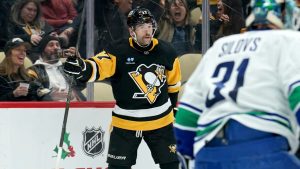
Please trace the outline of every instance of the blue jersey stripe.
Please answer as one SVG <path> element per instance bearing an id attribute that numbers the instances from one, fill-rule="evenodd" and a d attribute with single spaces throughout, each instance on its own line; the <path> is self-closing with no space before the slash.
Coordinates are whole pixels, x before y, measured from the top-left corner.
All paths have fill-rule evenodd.
<path id="1" fill-rule="evenodd" d="M 287 124 L 288 123 L 289 128 L 291 127 L 291 123 L 290 122 L 287 118 L 280 115 L 274 113 L 260 112 L 249 112 L 241 114 L 244 115 L 251 115 L 257 117 L 261 117 L 262 115 L 266 116 L 265 115 L 272 117 L 272 116 L 274 117 L 278 117 L 282 119 L 284 122 L 285 120 Z M 240 114 L 242 113 L 232 113 L 228 114 L 224 116 L 222 116 L 208 123 L 204 124 L 198 124 L 198 127 L 200 127 L 204 128 L 211 125 L 216 122 L 224 118 L 232 115 Z M 259 114 L 256 113 L 263 113 L 258 115 Z"/>
<path id="2" fill-rule="evenodd" d="M 300 86 L 300 80 L 293 83 L 291 85 L 290 84 L 288 89 L 288 93 L 290 93 L 291 91 L 297 83 L 299 87 Z M 299 83 L 299 84 L 298 83 Z"/>
<path id="3" fill-rule="evenodd" d="M 181 102 L 179 103 L 179 107 L 180 105 L 190 108 L 194 110 L 200 114 L 202 113 L 202 110 L 195 107 L 187 103 Z"/>

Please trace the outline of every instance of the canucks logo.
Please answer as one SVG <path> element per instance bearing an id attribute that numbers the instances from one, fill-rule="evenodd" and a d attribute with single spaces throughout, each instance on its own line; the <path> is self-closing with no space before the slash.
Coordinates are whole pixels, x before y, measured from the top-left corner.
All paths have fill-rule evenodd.
<path id="1" fill-rule="evenodd" d="M 104 134 L 105 132 L 100 127 L 97 129 L 95 129 L 94 127 L 91 129 L 86 128 L 84 132 L 83 133 L 83 149 L 85 153 L 89 156 L 94 157 L 102 153 L 104 150 L 105 145 L 104 140 Z"/>
<path id="2" fill-rule="evenodd" d="M 160 90 L 163 85 L 165 84 L 166 80 L 165 71 L 165 67 L 160 65 L 155 64 L 151 64 L 149 67 L 143 64 L 142 64 L 137 67 L 136 71 L 129 72 L 130 77 L 134 80 L 135 83 L 139 88 L 141 92 L 138 93 L 134 93 L 133 98 L 138 99 L 147 99 L 150 104 L 153 104 L 161 92 Z"/>

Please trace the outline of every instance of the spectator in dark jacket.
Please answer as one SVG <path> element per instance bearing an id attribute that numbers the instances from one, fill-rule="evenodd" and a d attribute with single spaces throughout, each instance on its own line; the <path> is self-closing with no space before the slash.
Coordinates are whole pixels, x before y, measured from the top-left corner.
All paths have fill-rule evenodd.
<path id="1" fill-rule="evenodd" d="M 157 38 L 160 39 L 164 40 L 171 43 L 175 48 L 177 53 L 179 56 L 187 53 L 191 53 L 195 51 L 194 49 L 195 39 L 195 33 L 194 24 L 191 19 L 190 15 L 190 11 L 186 0 L 170 0 L 165 2 L 165 9 L 166 11 L 159 23 L 159 26 L 157 32 Z"/>
<path id="2" fill-rule="evenodd" d="M 32 47 L 32 48 L 29 52 L 28 58 L 29 57 L 33 63 L 38 59 L 39 59 L 39 51 L 37 46 L 43 37 L 44 36 L 49 34 L 57 36 L 57 34 L 56 30 L 45 21 L 41 19 L 41 15 L 42 13 L 40 3 L 38 0 L 19 0 L 12 6 L 11 13 L 11 21 L 9 27 L 9 37 L 11 38 L 15 37 L 19 37 L 23 39 L 25 41 L 31 43 Z M 68 41 L 65 37 L 61 37 L 61 39 L 63 39 L 65 43 Z"/>
<path id="3" fill-rule="evenodd" d="M 4 47 L 6 42 L 8 41 L 8 24 L 10 12 L 11 3 L 15 1 L 12 0 L 1 0 L 0 3 L 0 29 L 1 27 L 0 34 L 0 50 L 3 50 Z"/>
<path id="4" fill-rule="evenodd" d="M 211 14 L 210 17 L 210 46 L 218 39 L 222 37 L 234 34 L 236 34 L 240 33 L 245 26 L 245 21 L 243 15 L 242 2 L 239 0 L 218 0 L 217 5 L 217 12 Z M 200 23 L 196 28 L 196 46 L 201 47 L 202 30 L 202 26 Z"/>
<path id="5" fill-rule="evenodd" d="M 41 40 L 44 35 L 50 33 L 54 34 L 53 30 L 55 30 L 51 26 L 42 20 L 41 19 L 41 10 L 40 3 L 36 0 L 19 0 L 12 6 L 11 13 L 11 21 L 9 27 L 9 38 L 18 37 L 22 38 L 25 41 L 31 43 L 32 47 L 32 48 L 29 52 L 28 58 L 29 57 L 33 63 L 39 58 L 39 55 L 37 46 Z"/>
<path id="6" fill-rule="evenodd" d="M 43 93 L 42 86 L 38 83 L 32 80 L 27 73 L 24 66 L 24 60 L 26 56 L 26 51 L 30 48 L 30 44 L 24 41 L 20 38 L 14 38 L 7 42 L 4 49 L 5 55 L 6 56 L 0 65 L 0 101 L 28 101 L 39 100 L 47 93 Z"/>
<path id="7" fill-rule="evenodd" d="M 108 44 L 119 40 L 124 38 L 128 38 L 129 35 L 126 20 L 127 22 L 127 15 L 132 8 L 132 1 L 134 0 L 102 0 L 100 1 L 95 1 L 95 9 L 97 9 L 95 15 L 95 24 L 98 31 L 98 36 L 97 43 L 96 52 L 98 52 L 106 48 Z"/>

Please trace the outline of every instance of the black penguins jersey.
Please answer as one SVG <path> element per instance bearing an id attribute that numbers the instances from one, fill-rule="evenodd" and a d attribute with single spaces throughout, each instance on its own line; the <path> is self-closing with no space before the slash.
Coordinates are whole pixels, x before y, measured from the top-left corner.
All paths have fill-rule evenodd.
<path id="1" fill-rule="evenodd" d="M 169 98 L 170 93 L 178 93 L 181 85 L 180 83 L 181 77 L 180 64 L 174 49 L 167 43 L 154 38 L 151 43 L 147 48 L 140 47 L 134 42 L 132 38 L 130 38 L 111 45 L 104 51 L 85 61 L 90 69 L 89 81 L 103 80 L 109 78 L 111 83 L 116 103 L 114 110 L 113 109 L 112 126 L 130 130 L 151 130 L 163 127 L 173 122 L 174 118 L 172 109 L 173 109 L 171 102 Z"/>

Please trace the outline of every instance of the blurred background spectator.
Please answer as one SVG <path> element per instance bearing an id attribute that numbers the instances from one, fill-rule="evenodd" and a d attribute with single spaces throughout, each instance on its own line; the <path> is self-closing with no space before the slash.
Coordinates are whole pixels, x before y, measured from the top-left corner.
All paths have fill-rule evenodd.
<path id="1" fill-rule="evenodd" d="M 186 0 L 167 0 L 169 1 L 165 1 L 165 11 L 164 15 L 160 20 L 157 32 L 157 38 L 167 41 L 172 43 L 172 44 L 175 48 L 178 55 L 182 55 L 186 53 L 191 53 L 195 51 L 194 47 L 195 41 L 195 31 L 194 27 L 196 23 L 192 23 L 191 20 L 190 15 L 190 11 Z"/>
<path id="2" fill-rule="evenodd" d="M 39 93 L 38 95 L 38 91 L 42 92 L 41 84 L 37 83 L 38 82 L 33 81 L 27 73 L 24 66 L 24 60 L 26 56 L 26 51 L 30 48 L 30 44 L 24 41 L 20 38 L 13 38 L 7 42 L 4 48 L 5 56 L 4 60 L 0 63 L 0 101 L 32 101 L 41 100 L 43 94 Z"/>
<path id="3" fill-rule="evenodd" d="M 35 64 L 28 68 L 28 72 L 31 76 L 33 78 L 40 82 L 43 86 L 49 90 L 49 95 L 43 98 L 43 100 L 54 101 L 66 101 L 69 87 L 72 87 L 72 91 L 71 98 L 72 101 L 82 101 L 86 100 L 84 95 L 80 92 L 85 88 L 85 84 L 78 84 L 70 86 L 71 80 L 70 76 L 66 76 L 63 70 L 63 65 L 60 59 L 59 55 L 68 54 L 66 49 L 62 52 L 60 52 L 61 48 L 60 41 L 58 37 L 47 35 L 41 41 L 39 47 L 41 54 L 40 59 L 35 62 Z"/>
<path id="4" fill-rule="evenodd" d="M 242 28 L 245 28 L 245 21 L 244 17 L 242 4 L 241 0 L 219 0 L 217 4 L 218 11 L 217 14 L 216 18 L 217 18 L 223 22 L 223 23 L 220 28 L 216 38 L 217 39 L 221 38 L 219 37 L 227 36 L 233 34 L 237 34 L 241 32 Z"/>
<path id="5" fill-rule="evenodd" d="M 64 38 L 66 42 L 65 47 L 67 47 L 72 36 L 74 36 L 75 32 L 75 27 L 77 27 L 78 22 L 73 20 L 77 19 L 77 12 L 72 1 L 70 0 L 41 0 L 42 14 L 42 18 L 46 20 L 56 31 L 59 35 L 59 36 Z"/>
<path id="6" fill-rule="evenodd" d="M 37 46 L 45 34 L 55 34 L 53 27 L 52 27 L 40 18 L 42 13 L 39 1 L 35 0 L 19 0 L 12 6 L 11 13 L 11 21 L 8 29 L 9 31 L 9 36 L 10 38 L 15 37 L 19 37 L 23 39 L 25 41 L 31 43 L 32 47 L 32 48 L 29 52 L 28 58 L 29 57 L 34 63 L 39 57 L 39 55 Z"/>
<path id="7" fill-rule="evenodd" d="M 128 38 L 129 36 L 127 25 L 127 16 L 132 7 L 133 0 L 102 0 L 100 1 L 95 1 L 95 24 L 97 31 L 96 48 L 96 52 L 99 52 L 107 47 L 108 44 L 119 40 L 124 38 Z"/>
<path id="8" fill-rule="evenodd" d="M 1 26 L 0 35 L 0 48 L 1 52 L 3 50 L 5 45 L 8 40 L 8 24 L 9 20 L 10 12 L 11 7 L 15 0 L 1 0 L 0 3 L 0 28 Z"/>
<path id="9" fill-rule="evenodd" d="M 242 30 L 245 26 L 244 13 L 243 15 L 242 2 L 239 0 L 218 0 L 217 5 L 217 10 L 215 13 L 211 13 L 210 16 L 210 45 L 211 45 L 218 39 L 225 36 L 241 33 Z M 196 43 L 195 41 L 197 47 L 200 47 L 200 52 L 201 50 L 202 42 L 201 37 L 202 39 L 202 30 L 201 17 L 200 19 L 200 23 L 196 28 L 196 38 L 197 36 Z"/>

